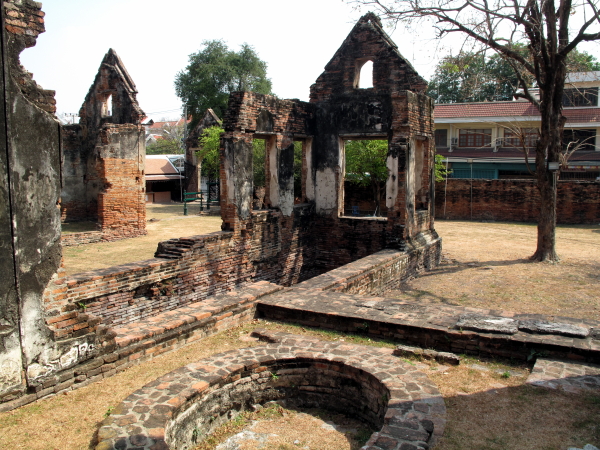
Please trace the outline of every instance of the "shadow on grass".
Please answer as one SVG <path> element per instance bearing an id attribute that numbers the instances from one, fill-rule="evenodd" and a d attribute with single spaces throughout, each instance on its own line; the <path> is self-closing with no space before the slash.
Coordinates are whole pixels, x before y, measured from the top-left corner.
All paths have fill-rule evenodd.
<path id="1" fill-rule="evenodd" d="M 443 436 L 436 450 L 519 450 L 524 448 L 547 449 L 583 448 L 585 444 L 597 445 L 600 440 L 600 392 L 590 390 L 579 393 L 568 393 L 563 391 L 546 389 L 525 384 L 520 386 L 495 389 L 468 395 L 458 395 L 445 398 L 447 409 L 447 425 Z"/>
<path id="2" fill-rule="evenodd" d="M 528 259 L 517 259 L 515 260 L 485 261 L 473 261 L 461 262 L 454 260 L 452 261 L 446 260 L 436 267 L 428 271 L 419 274 L 419 278 L 423 278 L 440 275 L 457 273 L 465 270 L 490 267 L 498 267 L 515 265 L 520 264 L 531 264 L 536 262 Z"/>

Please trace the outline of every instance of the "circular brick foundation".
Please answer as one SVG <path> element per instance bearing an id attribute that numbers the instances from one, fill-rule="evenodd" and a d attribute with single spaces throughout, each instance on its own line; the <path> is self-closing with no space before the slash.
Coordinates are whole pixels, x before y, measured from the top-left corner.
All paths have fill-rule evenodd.
<path id="1" fill-rule="evenodd" d="M 219 354 L 173 371 L 132 394 L 104 421 L 100 429 L 97 450 L 120 449 L 146 449 L 150 450 L 189 449 L 238 412 L 268 401 L 285 399 L 286 406 L 319 407 L 355 417 L 377 430 L 363 449 L 412 450 L 430 448 L 443 433 L 445 409 L 442 397 L 426 375 L 392 355 L 390 350 L 320 341 L 287 335 L 277 343 Z"/>

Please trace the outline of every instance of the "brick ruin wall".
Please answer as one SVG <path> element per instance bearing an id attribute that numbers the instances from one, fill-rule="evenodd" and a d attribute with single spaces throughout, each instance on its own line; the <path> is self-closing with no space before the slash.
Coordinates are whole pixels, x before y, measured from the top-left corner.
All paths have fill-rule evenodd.
<path id="1" fill-rule="evenodd" d="M 414 200 L 403 202 L 405 173 L 414 162 L 405 162 L 410 152 L 432 150 L 420 143 L 431 135 L 430 125 L 418 124 L 418 116 L 432 113 L 419 94 L 407 92 L 397 94 L 396 108 L 410 108 L 406 115 L 396 113 L 386 93 L 363 91 L 348 99 L 341 98 L 331 110 L 326 103 L 314 104 L 249 93 L 233 94 L 224 124 L 221 153 L 221 211 L 224 231 L 210 235 L 176 239 L 160 243 L 154 259 L 67 277 L 58 257 L 53 259 L 54 266 L 44 272 L 49 279 L 37 287 L 40 310 L 35 319 L 37 346 L 19 368 L 26 375 L 19 388 L 0 390 L 0 409 L 15 407 L 56 392 L 82 386 L 191 340 L 253 317 L 256 297 L 305 280 L 390 247 L 400 248 L 399 241 L 411 237 L 408 261 L 400 264 L 405 278 L 439 262 L 441 242 L 432 226 L 428 210 L 414 211 Z M 391 157 L 397 161 L 399 176 L 394 179 L 396 195 L 393 206 L 398 214 L 386 219 L 343 218 L 326 203 L 319 212 L 315 195 L 328 189 L 337 194 L 341 184 L 338 140 L 327 150 L 333 134 L 347 132 L 358 126 L 358 133 L 390 133 Z M 119 217 L 103 214 L 101 210 L 122 208 L 120 215 L 129 226 L 128 237 L 141 230 L 145 218 L 136 201 L 143 197 L 143 185 L 138 178 L 140 167 L 140 125 L 136 123 L 105 123 L 91 108 L 83 127 L 95 125 L 98 139 L 92 140 L 94 154 L 85 167 L 93 166 L 99 185 L 99 222 L 107 222 L 100 232 L 118 234 Z M 266 136 L 273 145 L 266 159 L 267 182 L 265 199 L 267 210 L 252 211 L 252 138 Z M 303 204 L 293 205 L 293 140 L 303 139 Z M 315 111 L 329 112 L 330 118 L 345 117 L 342 126 L 330 126 L 318 149 L 311 148 L 311 136 L 319 133 Z M 121 82 L 127 89 L 127 108 L 136 106 L 134 87 L 128 78 Z M 112 49 L 105 58 L 108 67 L 121 64 Z M 76 149 L 78 138 L 75 126 L 65 148 Z M 357 284 L 375 282 L 377 275 L 368 275 Z M 81 111 L 96 104 L 87 98 Z M 409 214 L 400 213 L 398 208 L 413 209 Z M 320 150 L 326 153 L 320 161 L 315 161 Z M 53 227 L 56 236 L 60 236 L 60 227 Z M 131 117 L 139 119 L 139 107 Z M 61 249 L 57 238 L 53 250 Z M 426 154 L 420 164 L 429 164 Z M 96 80 L 104 80 L 101 70 Z M 47 166 L 60 167 L 58 161 Z"/>
<path id="2" fill-rule="evenodd" d="M 105 125 L 101 132 L 100 139 L 103 145 L 100 151 L 99 168 L 98 172 L 100 177 L 105 183 L 105 187 L 98 197 L 98 213 L 99 225 L 105 236 L 113 238 L 133 237 L 146 234 L 145 226 L 146 222 L 145 187 L 144 169 L 145 159 L 144 129 L 142 125 L 125 124 L 127 125 Z"/>
<path id="3" fill-rule="evenodd" d="M 534 180 L 484 180 L 448 179 L 448 182 L 437 182 L 435 189 L 435 212 L 436 218 L 460 220 L 471 220 L 471 185 L 472 187 L 472 219 L 477 220 L 484 220 L 530 222 L 537 222 L 539 215 L 539 193 Z M 596 182 L 574 181 L 559 181 L 557 185 L 557 224 L 600 224 L 600 183 Z"/>
<path id="4" fill-rule="evenodd" d="M 145 151 L 143 126 L 131 124 L 118 125 L 112 124 L 105 124 L 100 131 L 97 145 L 90 149 L 90 144 L 81 139 L 82 129 L 80 125 L 63 126 L 64 182 L 61 201 L 61 221 L 96 221 L 102 238 L 96 239 L 97 232 L 79 233 L 65 240 L 66 245 L 96 241 L 108 241 L 138 236 L 146 234 L 144 168 Z"/>
<path id="5" fill-rule="evenodd" d="M 110 49 L 104 58 L 94 81 L 79 112 L 80 120 L 78 124 L 62 126 L 63 182 L 61 197 L 61 218 L 62 222 L 81 221 L 94 221 L 102 235 L 102 239 L 107 241 L 137 236 L 145 234 L 145 131 L 141 121 L 144 115 L 136 99 L 137 92 L 135 85 L 115 51 Z M 81 242 L 95 239 L 96 233 L 79 235 Z M 71 237 L 66 242 L 76 242 L 77 237 Z"/>

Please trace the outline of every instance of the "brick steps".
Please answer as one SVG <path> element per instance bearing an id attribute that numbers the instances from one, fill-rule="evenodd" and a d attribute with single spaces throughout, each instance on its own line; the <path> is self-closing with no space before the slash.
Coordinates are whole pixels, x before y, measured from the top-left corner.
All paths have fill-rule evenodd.
<path id="1" fill-rule="evenodd" d="M 187 305 L 174 310 L 167 311 L 142 320 L 112 328 L 115 335 L 115 344 L 119 350 L 143 343 L 143 348 L 149 348 L 170 340 L 175 337 L 192 333 L 196 330 L 215 327 L 221 321 L 227 318 L 236 316 L 255 307 L 256 301 L 263 296 L 279 291 L 282 287 L 265 281 L 261 281 L 243 288 Z"/>

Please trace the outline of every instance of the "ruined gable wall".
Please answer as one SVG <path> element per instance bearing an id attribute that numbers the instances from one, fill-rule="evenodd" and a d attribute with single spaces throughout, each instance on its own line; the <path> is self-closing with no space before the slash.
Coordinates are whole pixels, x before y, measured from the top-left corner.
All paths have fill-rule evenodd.
<path id="1" fill-rule="evenodd" d="M 333 97 L 346 94 L 352 94 L 356 92 L 357 77 L 363 63 L 369 60 L 373 61 L 373 85 L 372 92 L 389 95 L 406 90 L 417 92 L 424 92 L 428 84 L 400 54 L 396 46 L 382 29 L 379 19 L 374 14 L 366 14 L 356 25 L 349 35 L 310 90 L 310 103 L 316 103 L 326 101 Z"/>
<path id="2" fill-rule="evenodd" d="M 42 294 L 59 270 L 61 263 L 59 200 L 60 184 L 60 152 L 58 123 L 48 111 L 53 111 L 52 91 L 44 91 L 35 84 L 19 63 L 18 56 L 23 49 L 34 45 L 37 35 L 43 31 L 43 15 L 37 2 L 8 0 L 2 4 L 2 17 L 4 26 L 2 30 L 2 98 L 3 104 L 1 117 L 3 121 L 0 154 L 0 247 L 0 267 L 2 275 L 0 279 L 0 402 L 19 397 L 25 390 L 29 370 L 41 358 L 48 356 L 47 350 L 52 348 L 51 336 L 44 322 Z"/>
<path id="3" fill-rule="evenodd" d="M 137 89 L 115 51 L 110 49 L 104 58 L 94 81 L 80 110 L 80 123 L 63 127 L 64 167 L 64 183 L 62 192 L 61 213 L 62 221 L 97 220 L 98 227 L 102 233 L 102 240 L 113 240 L 146 234 L 145 227 L 145 182 L 144 175 L 145 153 L 145 132 L 141 122 L 143 113 L 136 100 Z M 112 98 L 112 107 L 108 101 L 108 97 Z"/>

